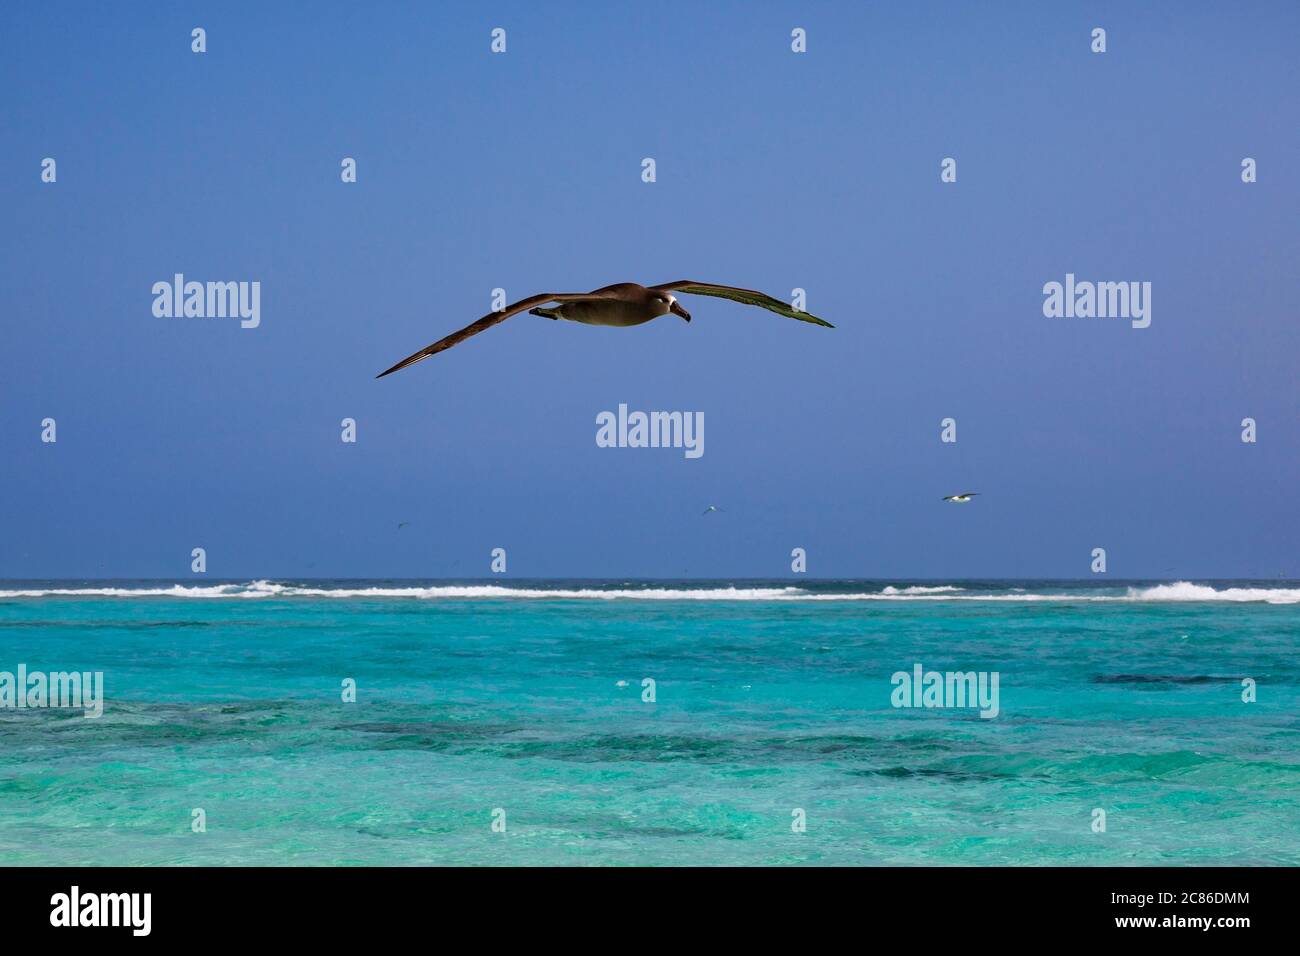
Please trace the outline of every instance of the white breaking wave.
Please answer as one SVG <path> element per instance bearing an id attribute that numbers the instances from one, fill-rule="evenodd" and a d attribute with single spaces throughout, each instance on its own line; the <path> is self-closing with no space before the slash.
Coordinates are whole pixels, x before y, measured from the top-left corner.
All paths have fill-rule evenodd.
<path id="1" fill-rule="evenodd" d="M 1141 589 L 1129 588 L 1128 599 L 1143 601 L 1203 601 L 1262 602 L 1281 604 L 1300 603 L 1300 589 L 1272 588 L 1226 588 L 1221 591 L 1209 586 L 1180 581 L 1170 584 L 1163 584 Z"/>
<path id="2" fill-rule="evenodd" d="M 964 588 L 947 585 L 941 586 L 911 586 L 901 589 L 890 586 L 885 587 L 881 593 L 885 595 L 915 595 L 947 593 L 964 591 Z"/>
<path id="3" fill-rule="evenodd" d="M 495 585 L 455 585 L 387 587 L 316 587 L 259 580 L 243 584 L 192 586 L 45 588 L 22 590 L 0 590 L 0 599 L 52 597 L 159 597 L 213 599 L 247 599 L 308 597 L 331 598 L 396 598 L 460 600 L 471 599 L 733 601 L 845 602 L 851 601 L 1096 602 L 1264 602 L 1276 604 L 1300 604 L 1300 589 L 1250 587 L 1216 589 L 1210 586 L 1181 582 L 1129 589 L 1126 594 L 1026 592 L 1022 590 L 976 594 L 952 585 L 895 587 L 891 585 L 878 592 L 814 593 L 797 587 L 713 588 L 548 588 Z"/>
<path id="4" fill-rule="evenodd" d="M 575 589 L 512 587 L 496 585 L 471 585 L 412 587 L 316 587 L 281 584 L 260 580 L 240 585 L 143 587 L 135 588 L 58 588 L 0 591 L 0 598 L 63 596 L 225 598 L 312 597 L 343 598 L 497 599 L 508 598 L 539 599 L 604 599 L 635 598 L 653 600 L 773 600 L 787 599 L 804 594 L 797 588 L 746 588 L 680 589 L 658 588 L 636 589 Z"/>

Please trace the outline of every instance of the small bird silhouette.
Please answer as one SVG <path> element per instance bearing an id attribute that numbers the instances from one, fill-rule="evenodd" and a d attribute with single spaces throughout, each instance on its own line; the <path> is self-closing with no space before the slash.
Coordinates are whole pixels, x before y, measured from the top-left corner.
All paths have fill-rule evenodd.
<path id="1" fill-rule="evenodd" d="M 961 493 L 954 495 L 946 496 L 941 500 L 957 503 L 964 503 L 968 502 L 980 493 Z"/>
<path id="2" fill-rule="evenodd" d="M 724 510 L 710 504 L 702 514 L 702 516 L 714 512 L 721 512 Z"/>

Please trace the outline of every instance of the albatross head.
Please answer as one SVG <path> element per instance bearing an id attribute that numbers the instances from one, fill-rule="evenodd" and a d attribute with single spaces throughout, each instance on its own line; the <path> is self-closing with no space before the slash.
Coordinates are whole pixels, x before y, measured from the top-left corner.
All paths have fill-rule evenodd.
<path id="1" fill-rule="evenodd" d="M 653 296 L 653 301 L 658 310 L 658 314 L 662 315 L 671 312 L 681 317 L 688 322 L 692 321 L 690 313 L 681 306 L 675 296 L 669 293 L 655 292 Z"/>

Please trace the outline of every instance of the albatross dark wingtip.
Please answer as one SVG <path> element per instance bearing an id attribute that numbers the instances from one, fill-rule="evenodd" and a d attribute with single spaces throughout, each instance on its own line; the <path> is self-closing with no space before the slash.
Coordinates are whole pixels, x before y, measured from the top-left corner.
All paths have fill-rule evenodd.
<path id="1" fill-rule="evenodd" d="M 409 356 L 390 368 L 376 376 L 376 379 L 381 378 L 421 361 L 441 350 L 435 346 L 443 343 L 436 343 L 436 344 Z"/>

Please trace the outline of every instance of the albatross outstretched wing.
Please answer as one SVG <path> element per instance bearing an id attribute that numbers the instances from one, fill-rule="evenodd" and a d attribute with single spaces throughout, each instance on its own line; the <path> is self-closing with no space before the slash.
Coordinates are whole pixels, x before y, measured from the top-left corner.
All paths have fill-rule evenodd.
<path id="1" fill-rule="evenodd" d="M 380 374 L 377 378 L 383 377 L 452 347 L 469 338 L 501 322 L 519 312 L 554 301 L 560 302 L 601 297 L 586 293 L 546 293 L 529 297 L 509 305 L 504 310 L 491 313 L 464 328 L 445 337 L 408 357 Z"/>
<path id="2" fill-rule="evenodd" d="M 649 287 L 657 291 L 671 291 L 720 297 L 746 304 L 760 307 L 787 317 L 833 329 L 832 324 L 809 313 L 797 311 L 786 303 L 758 291 L 688 280 L 677 281 Z"/>

